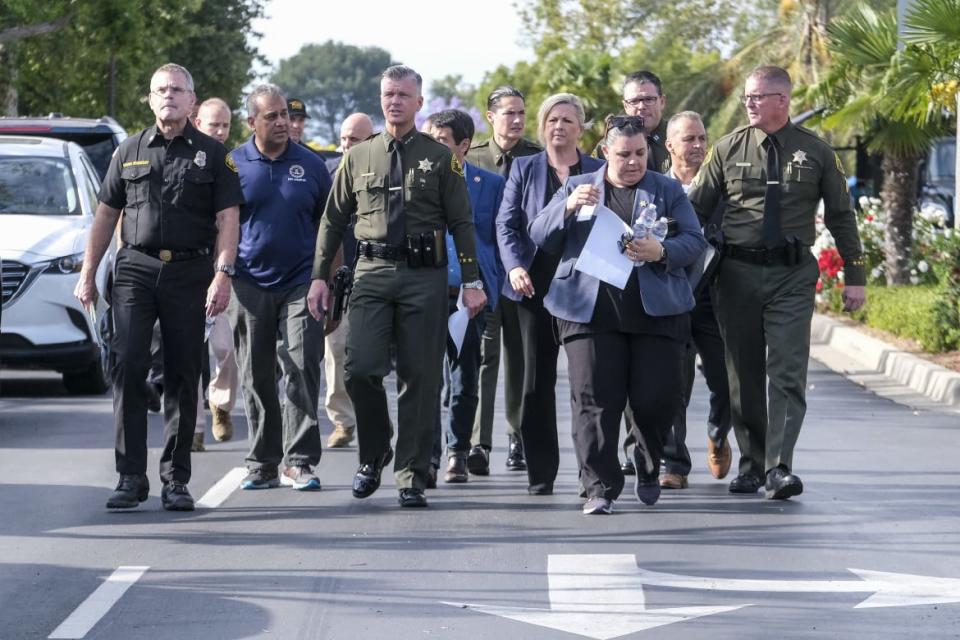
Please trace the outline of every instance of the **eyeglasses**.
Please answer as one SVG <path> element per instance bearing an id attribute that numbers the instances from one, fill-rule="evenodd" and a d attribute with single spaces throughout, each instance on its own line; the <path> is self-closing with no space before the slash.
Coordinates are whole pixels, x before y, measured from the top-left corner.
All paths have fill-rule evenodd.
<path id="1" fill-rule="evenodd" d="M 606 138 L 607 133 L 613 129 L 623 129 L 628 128 L 640 131 L 644 129 L 644 120 L 642 116 L 611 115 L 606 118 L 603 138 Z"/>
<path id="2" fill-rule="evenodd" d="M 657 102 L 662 96 L 641 96 L 628 99 L 624 99 L 623 103 L 635 107 L 639 106 L 642 104 L 646 106 L 650 106 Z"/>
<path id="3" fill-rule="evenodd" d="M 765 98 L 771 96 L 782 96 L 785 94 L 777 92 L 779 93 L 771 93 L 749 94 L 741 96 L 740 99 L 741 103 L 745 105 L 751 102 L 756 103 L 760 102 Z"/>
<path id="4" fill-rule="evenodd" d="M 162 97 L 169 93 L 174 96 L 178 97 L 189 91 L 188 89 L 174 85 L 160 87 L 151 90 L 151 93 L 159 97 Z"/>

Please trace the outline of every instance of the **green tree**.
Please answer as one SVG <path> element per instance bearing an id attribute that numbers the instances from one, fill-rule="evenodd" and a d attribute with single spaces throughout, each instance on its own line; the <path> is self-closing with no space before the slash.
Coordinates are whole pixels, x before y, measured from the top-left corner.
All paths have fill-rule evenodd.
<path id="1" fill-rule="evenodd" d="M 297 54 L 280 62 L 270 80 L 282 88 L 290 95 L 298 97 L 305 102 L 311 115 L 320 125 L 320 133 L 328 142 L 338 139 L 340 122 L 352 112 L 364 112 L 376 118 L 380 113 L 379 98 L 379 82 L 382 71 L 391 64 L 391 53 L 378 47 L 359 47 L 330 40 L 322 44 L 304 45 Z"/>
<path id="2" fill-rule="evenodd" d="M 462 74 L 450 74 L 439 79 L 432 81 L 429 90 L 430 96 L 434 98 L 441 98 L 449 103 L 453 98 L 457 98 L 461 104 L 473 106 L 476 102 L 477 98 L 477 90 L 476 86 L 464 82 Z"/>
<path id="3" fill-rule="evenodd" d="M 152 122 L 153 117 L 144 101 L 152 71 L 165 62 L 177 62 L 187 67 L 195 77 L 198 96 L 219 95 L 229 102 L 236 101 L 251 78 L 250 69 L 257 52 L 248 42 L 251 21 L 262 14 L 263 0 L 185 0 L 174 6 L 160 0 L 101 0 L 97 2 L 73 2 L 69 0 L 53 0 L 42 4 L 42 10 L 23 9 L 14 19 L 23 24 L 66 19 L 66 25 L 59 31 L 18 41 L 12 55 L 16 72 L 15 84 L 21 113 L 40 114 L 54 111 L 80 117 L 112 115 L 128 130 L 135 130 Z M 14 0 L 23 7 L 28 6 L 21 0 Z"/>
<path id="4" fill-rule="evenodd" d="M 877 11 L 864 4 L 845 17 L 834 20 L 828 28 L 832 66 L 828 75 L 811 89 L 811 94 L 824 100 L 830 109 L 822 124 L 827 128 L 847 133 L 862 132 L 870 150 L 882 153 L 883 184 L 880 193 L 887 222 L 884 247 L 887 284 L 905 284 L 909 282 L 910 257 L 919 163 L 934 138 L 944 132 L 943 115 L 927 108 L 928 89 L 904 84 L 901 74 L 904 68 L 921 68 L 927 66 L 927 54 L 915 45 L 909 45 L 898 52 L 896 13 L 893 9 Z"/>

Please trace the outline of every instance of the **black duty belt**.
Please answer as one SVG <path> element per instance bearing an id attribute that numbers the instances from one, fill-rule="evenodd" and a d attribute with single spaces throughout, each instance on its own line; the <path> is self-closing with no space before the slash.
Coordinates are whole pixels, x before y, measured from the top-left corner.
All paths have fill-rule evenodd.
<path id="1" fill-rule="evenodd" d="M 125 245 L 134 250 L 165 262 L 173 262 L 187 260 L 205 256 L 211 255 L 211 248 L 179 250 L 181 249 L 155 249 L 132 245 Z"/>
<path id="2" fill-rule="evenodd" d="M 735 245 L 726 244 L 724 247 L 724 255 L 730 258 L 749 263 L 761 265 L 787 264 L 787 252 L 786 248 L 777 248 L 773 249 L 744 247 Z"/>
<path id="3" fill-rule="evenodd" d="M 357 244 L 357 255 L 368 259 L 375 258 L 401 261 L 407 259 L 407 247 L 397 246 L 372 241 L 360 240 Z"/>

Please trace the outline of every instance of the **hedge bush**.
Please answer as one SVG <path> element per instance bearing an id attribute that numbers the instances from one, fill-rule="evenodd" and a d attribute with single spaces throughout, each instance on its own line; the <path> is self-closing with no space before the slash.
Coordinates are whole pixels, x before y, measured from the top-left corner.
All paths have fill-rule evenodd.
<path id="1" fill-rule="evenodd" d="M 854 319 L 901 337 L 916 339 L 925 351 L 932 352 L 949 351 L 960 347 L 960 331 L 955 322 L 949 321 L 950 309 L 944 309 L 951 304 L 945 299 L 944 287 L 936 285 L 876 286 L 867 286 L 867 304 L 865 308 L 853 314 Z"/>

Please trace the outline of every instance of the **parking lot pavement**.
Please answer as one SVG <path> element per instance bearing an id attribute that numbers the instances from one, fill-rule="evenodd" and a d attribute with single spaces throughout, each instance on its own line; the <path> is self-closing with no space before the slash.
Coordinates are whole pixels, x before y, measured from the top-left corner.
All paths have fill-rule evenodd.
<path id="1" fill-rule="evenodd" d="M 562 460 L 555 496 L 529 497 L 523 475 L 504 470 L 506 435 L 496 427 L 491 476 L 428 491 L 429 510 L 399 510 L 391 478 L 368 500 L 354 500 L 348 491 L 356 462 L 356 448 L 326 451 L 318 471 L 324 490 L 305 494 L 285 488 L 254 492 L 225 489 L 209 507 L 178 515 L 161 510 L 156 472 L 161 419 L 151 414 L 150 499 L 131 513 L 107 513 L 103 504 L 114 484 L 111 399 L 67 396 L 55 376 L 0 376 L 0 603 L 0 638 L 171 639 L 419 637 L 476 639 L 533 638 L 734 638 L 784 637 L 935 638 L 960 636 L 960 510 L 957 505 L 960 439 L 956 415 L 911 409 L 879 397 L 813 361 L 810 371 L 807 418 L 794 463 L 805 484 L 805 494 L 785 503 L 732 495 L 705 470 L 705 436 L 706 392 L 698 379 L 687 422 L 694 467 L 688 490 L 665 492 L 657 506 L 645 507 L 624 493 L 610 518 L 580 516 L 564 371 L 558 389 Z M 244 417 L 236 410 L 237 439 L 195 455 L 191 491 L 199 499 L 242 465 L 246 450 Z"/>

